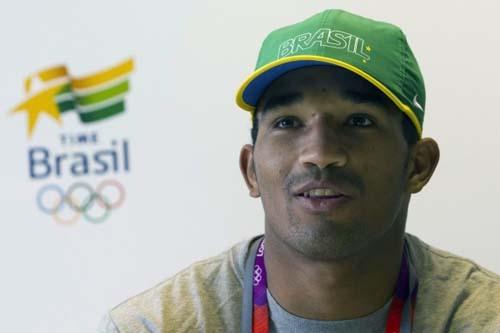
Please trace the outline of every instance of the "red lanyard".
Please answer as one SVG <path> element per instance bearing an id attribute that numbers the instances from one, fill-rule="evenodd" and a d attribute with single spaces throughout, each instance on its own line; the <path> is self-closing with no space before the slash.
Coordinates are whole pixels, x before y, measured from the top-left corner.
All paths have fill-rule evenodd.
<path id="1" fill-rule="evenodd" d="M 405 244 L 401 264 L 395 291 L 390 308 L 385 333 L 410 333 L 413 325 L 414 312 L 418 287 L 418 283 L 415 272 L 408 259 L 408 251 L 406 241 Z M 270 320 L 267 296 L 267 279 L 264 258 L 264 239 L 262 239 L 256 249 L 253 273 L 252 303 L 251 328 L 251 333 L 268 333 Z M 243 323 L 244 328 L 243 331 L 250 332 L 250 323 L 247 324 Z M 244 317 L 250 318 L 244 314 Z"/>

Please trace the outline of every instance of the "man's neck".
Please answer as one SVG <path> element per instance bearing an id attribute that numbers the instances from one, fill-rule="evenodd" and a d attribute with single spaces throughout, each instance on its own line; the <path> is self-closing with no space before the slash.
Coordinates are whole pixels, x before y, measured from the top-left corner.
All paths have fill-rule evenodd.
<path id="1" fill-rule="evenodd" d="M 397 280 L 402 256 L 404 241 L 404 223 L 396 230 L 392 230 L 359 253 L 351 257 L 337 261 L 313 261 L 305 257 L 266 233 L 266 242 L 265 259 L 269 290 L 281 306 L 291 313 L 308 319 L 327 320 L 340 320 L 351 319 L 365 316 L 379 309 L 392 297 Z"/>

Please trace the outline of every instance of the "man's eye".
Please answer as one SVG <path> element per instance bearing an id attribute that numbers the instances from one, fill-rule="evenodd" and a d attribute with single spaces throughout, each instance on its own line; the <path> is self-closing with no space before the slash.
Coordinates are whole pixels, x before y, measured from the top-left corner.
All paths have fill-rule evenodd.
<path id="1" fill-rule="evenodd" d="M 350 117 L 348 121 L 348 124 L 353 126 L 360 127 L 368 127 L 374 124 L 374 122 L 369 118 L 365 116 L 361 115 L 355 115 L 351 117 Z"/>
<path id="2" fill-rule="evenodd" d="M 273 128 L 289 128 L 296 127 L 298 126 L 298 122 L 297 119 L 290 117 L 285 117 L 279 119 L 274 123 Z"/>

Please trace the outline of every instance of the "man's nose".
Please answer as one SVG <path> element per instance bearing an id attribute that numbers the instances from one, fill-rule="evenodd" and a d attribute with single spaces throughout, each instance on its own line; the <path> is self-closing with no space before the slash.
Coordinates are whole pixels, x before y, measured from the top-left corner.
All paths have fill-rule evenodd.
<path id="1" fill-rule="evenodd" d="M 313 165 L 323 169 L 329 166 L 343 167 L 347 164 L 348 156 L 345 147 L 343 147 L 338 129 L 334 128 L 326 119 L 322 118 L 320 119 L 315 119 L 306 132 L 299 157 L 299 162 L 306 167 Z"/>

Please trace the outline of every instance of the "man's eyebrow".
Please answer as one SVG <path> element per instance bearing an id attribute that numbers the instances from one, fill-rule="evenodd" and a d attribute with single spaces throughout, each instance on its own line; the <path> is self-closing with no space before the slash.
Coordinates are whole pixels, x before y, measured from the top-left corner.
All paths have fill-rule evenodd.
<path id="1" fill-rule="evenodd" d="M 354 103 L 361 104 L 370 104 L 381 107 L 385 109 L 389 107 L 391 104 L 389 100 L 386 96 L 381 93 L 371 92 L 363 92 L 354 90 L 350 90 L 346 89 L 341 91 L 340 95 L 346 99 Z"/>
<path id="2" fill-rule="evenodd" d="M 300 101 L 304 98 L 302 93 L 298 92 L 290 92 L 292 93 L 287 93 L 279 95 L 275 95 L 268 98 L 265 102 L 262 107 L 261 115 L 261 119 L 269 112 L 280 107 L 288 106 L 295 103 Z"/>

